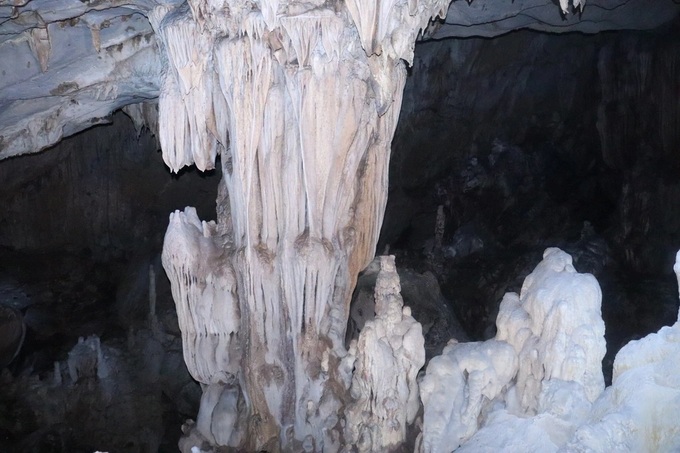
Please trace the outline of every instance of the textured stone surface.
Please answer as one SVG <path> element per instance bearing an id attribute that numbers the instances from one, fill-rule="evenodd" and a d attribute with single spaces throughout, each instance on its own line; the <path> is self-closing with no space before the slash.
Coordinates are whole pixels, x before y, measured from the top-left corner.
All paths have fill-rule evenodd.
<path id="1" fill-rule="evenodd" d="M 146 16 L 153 3 L 140 1 L 136 5 L 117 1 L 105 2 L 82 2 L 77 0 L 45 1 L 35 0 L 14 6 L 16 2 L 2 2 L 0 9 L 0 57 L 0 158 L 38 151 L 55 143 L 62 138 L 97 124 L 108 122 L 108 115 L 113 111 L 126 105 L 157 97 L 159 93 L 161 63 L 156 43 L 156 37 Z"/>
<path id="2" fill-rule="evenodd" d="M 425 341 L 425 350 L 427 359 L 440 354 L 450 339 L 454 338 L 460 342 L 468 341 L 468 336 L 453 313 L 450 302 L 443 297 L 435 276 L 430 271 L 422 274 L 397 265 L 399 275 L 402 297 L 406 306 L 410 307 L 413 317 L 421 324 Z M 359 278 L 354 292 L 350 309 L 346 339 L 347 345 L 353 339 L 357 339 L 366 322 L 375 318 L 375 299 L 374 295 L 381 257 L 376 257 L 362 273 Z"/>
<path id="3" fill-rule="evenodd" d="M 394 451 L 406 440 L 407 426 L 413 423 L 420 407 L 416 376 L 425 362 L 424 340 L 421 326 L 411 315 L 411 309 L 403 304 L 400 283 L 393 256 L 382 256 L 375 289 L 375 318 L 366 323 L 359 336 L 358 341 L 350 347 L 350 354 L 356 355 L 351 390 L 351 402 L 345 412 L 348 429 L 347 434 L 348 444 L 356 448 L 358 452 Z"/>
<path id="4" fill-rule="evenodd" d="M 332 6 L 324 2 L 141 2 L 135 6 L 120 6 L 118 2 L 47 2 L 36 0 L 2 7 L 3 31 L 0 130 L 0 158 L 40 150 L 66 136 L 104 120 L 113 109 L 159 96 L 158 117 L 150 106 L 127 108 L 136 123 L 156 124 L 165 162 L 174 172 L 194 163 L 201 170 L 212 169 L 219 153 L 225 179 L 218 199 L 218 222 L 202 222 L 191 207 L 172 215 L 163 261 L 172 281 L 188 368 L 206 387 L 196 431 L 212 444 L 257 449 L 337 450 L 349 439 L 368 450 L 396 447 L 403 439 L 403 428 L 416 414 L 414 378 L 421 358 L 411 346 L 419 346 L 423 336 L 407 310 L 384 310 L 389 320 L 380 332 L 382 308 L 363 336 L 365 351 L 393 330 L 382 353 L 359 355 L 356 398 L 359 410 L 347 418 L 369 420 L 377 431 L 355 435 L 339 419 L 347 398 L 350 369 L 342 342 L 355 275 L 372 258 L 385 206 L 389 148 L 399 112 L 406 62 L 413 61 L 413 41 L 432 17 L 445 14 L 445 1 L 349 1 Z M 563 410 L 564 401 L 581 389 L 589 405 L 600 389 L 590 360 L 601 352 L 580 330 L 592 317 L 595 298 L 588 291 L 583 319 L 565 312 L 570 289 L 555 283 L 559 301 L 548 290 L 522 301 L 528 314 L 500 312 L 521 323 L 512 336 L 520 362 L 515 390 L 520 410 L 529 414 Z M 469 386 L 460 441 L 470 437 L 487 399 L 496 399 L 514 368 L 493 365 L 492 353 L 471 345 L 458 348 L 465 357 L 456 359 L 461 384 Z M 593 13 L 612 14 L 628 10 L 610 25 L 596 16 L 582 20 L 592 9 L 577 0 L 570 5 L 582 10 L 577 27 L 549 26 L 551 31 L 655 26 L 674 16 L 676 6 L 668 4 L 631 9 L 635 2 L 622 2 L 607 12 L 593 4 Z M 558 10 L 555 4 L 516 1 L 506 24 L 503 11 L 480 2 L 477 23 L 464 29 L 484 36 L 489 25 L 500 33 L 519 27 L 542 28 Z M 383 391 L 376 376 L 391 367 L 399 368 L 402 351 L 408 359 L 406 386 L 397 378 L 398 393 L 376 401 L 360 395 Z M 92 378 L 92 360 L 70 369 L 69 379 Z M 450 23 L 432 31 L 430 37 L 442 37 L 464 13 L 458 9 Z M 96 347 L 97 379 L 108 378 L 99 366 L 101 346 Z M 436 250 L 442 246 L 443 227 L 437 226 Z M 555 445 L 565 438 L 564 430 L 550 436 Z M 551 271 L 572 273 L 571 262 Z M 477 246 L 460 249 L 473 255 Z M 559 1 L 564 14 L 570 2 Z M 600 324 L 591 328 L 599 338 Z"/>
<path id="5" fill-rule="evenodd" d="M 604 388 L 601 362 L 605 353 L 604 328 L 600 310 L 601 296 L 599 285 L 592 275 L 576 273 L 569 255 L 555 248 L 545 250 L 544 258 L 525 280 L 520 294 L 508 293 L 501 304 L 497 320 L 498 332 L 494 339 L 481 342 L 458 344 L 454 342 L 445 348 L 443 354 L 431 360 L 421 384 L 421 397 L 424 407 L 423 432 L 420 450 L 426 452 L 454 451 L 460 445 L 473 450 L 480 447 L 509 448 L 541 443 L 536 439 L 544 436 L 557 446 L 562 444 Z M 538 424 L 535 436 L 530 439 L 505 433 L 522 426 L 521 418 L 535 417 L 537 421 L 531 421 L 525 428 Z M 571 406 L 585 409 L 570 414 Z M 541 419 L 549 419 L 544 428 Z M 581 415 L 580 419 L 573 420 L 574 414 Z M 504 435 L 497 436 L 494 427 Z"/>
<path id="6" fill-rule="evenodd" d="M 84 2 L 77 0 L 44 1 L 40 0 L 12 2 L 4 0 L 0 5 L 0 159 L 14 155 L 35 152 L 83 129 L 108 121 L 108 115 L 116 109 L 158 97 L 164 76 L 161 72 L 164 58 L 159 52 L 157 38 L 149 19 L 185 2 L 181 0 L 141 0 L 126 2 L 115 0 Z M 646 2 L 642 0 L 590 0 L 584 8 L 578 1 L 569 6 L 579 6 L 580 13 L 563 15 L 555 2 L 544 0 L 519 0 L 512 2 L 492 2 L 488 0 L 476 0 L 470 3 L 458 0 L 450 4 L 446 21 L 430 28 L 425 36 L 430 38 L 481 36 L 494 36 L 522 28 L 554 32 L 580 31 L 590 33 L 606 30 L 633 29 L 650 29 L 666 23 L 679 13 L 680 6 L 672 1 Z M 363 45 L 371 52 L 378 51 L 387 32 L 384 24 L 374 28 L 370 21 L 373 13 L 390 9 L 389 2 L 377 3 L 369 12 L 350 1 L 348 8 L 358 25 Z M 393 40 L 394 47 L 403 47 L 405 34 L 399 32 Z M 267 26 L 271 25 L 275 11 L 268 11 Z M 202 10 L 199 2 L 190 2 L 196 11 Z M 286 27 L 295 26 L 291 21 Z"/>
<path id="7" fill-rule="evenodd" d="M 680 5 L 670 0 L 653 1 L 641 0 L 589 0 L 580 4 L 577 0 L 572 3 L 561 0 L 562 8 L 568 3 L 567 14 L 562 13 L 553 0 L 520 0 L 510 1 L 476 0 L 469 2 L 457 0 L 451 3 L 444 23 L 434 29 L 428 36 L 435 39 L 450 37 L 468 37 L 473 36 L 492 37 L 520 29 L 529 29 L 554 33 L 574 32 L 593 33 L 611 30 L 649 30 L 669 22 L 680 12 Z"/>
<path id="8" fill-rule="evenodd" d="M 172 9 L 156 8 L 150 18 L 160 38 L 167 64 L 159 101 L 159 136 L 166 164 L 174 171 L 193 163 L 202 170 L 214 167 L 216 154 L 222 155 L 223 182 L 216 223 L 201 222 L 191 209 L 173 214 L 166 236 L 163 256 L 164 266 L 171 279 L 186 347 L 185 356 L 191 373 L 205 385 L 234 380 L 245 396 L 246 410 L 230 420 L 246 420 L 248 433 L 239 447 L 249 450 L 290 449 L 337 451 L 345 442 L 341 411 L 348 397 L 348 381 L 340 363 L 346 355 L 344 340 L 351 294 L 358 272 L 372 260 L 386 201 L 389 148 L 398 116 L 407 63 L 412 60 L 416 36 L 432 17 L 445 13 L 447 1 L 345 2 L 331 7 L 325 3 L 227 2 L 231 15 L 224 15 L 221 4 L 200 1 Z"/>

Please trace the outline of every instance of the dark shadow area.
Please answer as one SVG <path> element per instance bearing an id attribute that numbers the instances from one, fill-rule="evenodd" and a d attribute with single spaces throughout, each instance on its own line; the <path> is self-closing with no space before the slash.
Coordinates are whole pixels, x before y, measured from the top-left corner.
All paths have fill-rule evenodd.
<path id="1" fill-rule="evenodd" d="M 128 117 L 119 112 L 113 115 L 111 125 L 95 127 L 65 140 L 45 152 L 6 160 L 0 166 L 0 178 L 5 182 L 0 197 L 4 212 L 0 222 L 0 304 L 21 314 L 27 331 L 19 354 L 0 374 L 0 451 L 73 452 L 112 451 L 133 453 L 176 451 L 182 423 L 187 418 L 196 416 L 201 391 L 184 366 L 180 333 L 169 283 L 159 261 L 163 237 L 171 211 L 193 205 L 204 220 L 215 219 L 215 203 L 220 170 L 202 173 L 191 167 L 174 176 L 164 164 L 154 138 L 146 131 L 138 134 Z"/>

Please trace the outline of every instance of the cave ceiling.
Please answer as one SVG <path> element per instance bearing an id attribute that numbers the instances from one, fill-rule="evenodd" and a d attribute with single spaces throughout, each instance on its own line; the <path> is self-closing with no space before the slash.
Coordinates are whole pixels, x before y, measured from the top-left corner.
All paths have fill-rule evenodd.
<path id="1" fill-rule="evenodd" d="M 95 125 L 108 122 L 111 112 L 127 106 L 127 112 L 140 124 L 144 119 L 151 120 L 137 104 L 158 98 L 163 64 L 152 25 L 154 15 L 160 10 L 182 6 L 183 0 L 0 0 L 0 159 L 39 151 L 56 143 L 63 138 Z M 680 5 L 673 1 L 623 0 L 590 0 L 582 10 L 571 5 L 564 15 L 557 0 L 473 1 L 458 0 L 451 3 L 445 20 L 434 24 L 424 33 L 424 39 L 479 36 L 490 37 L 525 28 L 549 32 L 576 32 L 593 33 L 606 30 L 649 30 L 669 22 L 680 13 Z"/>

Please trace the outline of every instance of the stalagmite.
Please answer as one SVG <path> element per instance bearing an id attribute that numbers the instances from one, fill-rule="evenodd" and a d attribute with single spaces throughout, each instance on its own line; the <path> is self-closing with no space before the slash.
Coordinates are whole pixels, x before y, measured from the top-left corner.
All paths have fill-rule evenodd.
<path id="1" fill-rule="evenodd" d="M 604 326 L 601 314 L 601 291 L 596 279 L 591 274 L 579 274 L 574 269 L 571 256 L 554 247 L 544 251 L 543 260 L 525 280 L 520 294 L 506 293 L 499 309 L 496 338 L 485 342 L 460 344 L 453 343 L 446 347 L 442 355 L 431 360 L 420 388 L 424 410 L 421 452 L 452 451 L 462 444 L 461 451 L 555 451 L 568 440 L 578 426 L 585 421 L 592 404 L 602 393 L 604 385 L 601 363 L 605 353 Z"/>
<path id="2" fill-rule="evenodd" d="M 432 453 L 447 451 L 452 451 L 472 436 L 479 428 L 479 420 L 485 407 L 505 391 L 517 373 L 518 360 L 512 347 L 503 341 L 490 340 L 486 342 L 458 343 L 454 340 L 446 347 L 441 355 L 432 359 L 427 369 L 427 374 L 421 382 L 420 390 L 422 403 L 425 408 L 421 446 L 421 452 Z"/>
<path id="3" fill-rule="evenodd" d="M 677 415 L 680 410 L 680 318 L 673 325 L 662 327 L 658 332 L 629 343 L 620 350 L 615 359 L 612 384 L 593 405 L 593 410 L 562 451 L 569 452 L 599 452 L 622 451 L 663 452 L 680 451 L 680 435 Z M 680 285 L 680 253 L 678 251 L 673 269 Z"/>
<path id="4" fill-rule="evenodd" d="M 525 280 L 519 298 L 505 298 L 499 310 L 497 339 L 506 341 L 514 346 L 519 356 L 519 369 L 517 377 L 517 392 L 522 410 L 529 414 L 535 414 L 544 383 L 551 380 L 573 381 L 583 386 L 589 401 L 593 402 L 604 389 L 604 380 L 601 363 L 606 351 L 604 336 L 604 325 L 601 314 L 601 291 L 598 283 L 592 275 L 577 273 L 572 264 L 572 257 L 557 248 L 549 248 L 544 253 L 544 259 Z"/>
<path id="5" fill-rule="evenodd" d="M 356 347 L 355 369 L 351 389 L 352 401 L 346 411 L 348 444 L 355 446 L 359 452 L 388 451 L 401 445 L 405 441 L 407 424 L 412 424 L 419 409 L 418 390 L 416 375 L 425 362 L 424 340 L 421 325 L 413 318 L 409 307 L 404 307 L 400 291 L 400 284 L 393 257 L 380 257 L 381 270 L 378 275 L 375 291 L 375 318 L 367 322 L 360 334 Z"/>
<path id="6" fill-rule="evenodd" d="M 204 438 L 223 444 L 213 432 L 217 417 L 247 425 L 240 447 L 248 449 L 334 451 L 346 442 L 343 409 L 349 400 L 349 373 L 344 342 L 350 295 L 358 273 L 373 256 L 385 206 L 390 144 L 397 121 L 405 75 L 405 61 L 411 62 L 415 38 L 433 16 L 445 14 L 448 0 L 327 3 L 262 1 L 258 2 L 228 1 L 193 1 L 174 9 L 159 6 L 150 16 L 168 59 L 159 104 L 159 132 L 165 161 L 174 172 L 194 162 L 201 169 L 211 168 L 220 153 L 224 180 L 218 201 L 217 223 L 201 223 L 192 209 L 172 214 L 164 245 L 163 264 L 170 278 L 182 329 L 185 359 L 194 378 L 209 386 L 225 383 L 238 386 L 246 406 L 244 413 L 229 417 L 215 412 L 235 410 L 233 404 L 215 405 L 211 421 L 196 426 Z"/>

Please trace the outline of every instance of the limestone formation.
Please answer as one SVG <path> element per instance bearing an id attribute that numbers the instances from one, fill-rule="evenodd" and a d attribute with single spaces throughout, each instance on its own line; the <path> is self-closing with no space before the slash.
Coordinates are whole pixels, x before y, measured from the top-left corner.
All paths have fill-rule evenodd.
<path id="1" fill-rule="evenodd" d="M 450 344 L 441 356 L 432 359 L 419 388 L 424 406 L 423 433 L 418 449 L 429 452 L 526 451 L 557 452 L 676 451 L 680 446 L 675 414 L 680 410 L 680 385 L 678 381 L 679 323 L 626 345 L 615 358 L 613 385 L 602 392 L 601 370 L 598 366 L 603 354 L 602 325 L 599 313 L 599 287 L 591 275 L 574 273 L 569 255 L 557 249 L 548 249 L 534 272 L 526 278 L 520 295 L 509 293 L 502 302 L 497 324 L 498 336 L 484 343 Z M 680 251 L 674 269 L 680 282 Z"/>
<path id="2" fill-rule="evenodd" d="M 0 0 L 0 123 L 0 159 L 41 150 L 72 134 L 97 124 L 106 123 L 111 112 L 125 106 L 157 99 L 162 82 L 161 68 L 165 55 L 159 52 L 156 35 L 152 27 L 155 8 L 167 10 L 187 4 L 187 0 L 133 0 L 125 2 L 110 0 L 93 1 L 67 0 L 38 1 L 22 0 Z M 549 0 L 517 0 L 513 2 L 493 2 L 489 0 L 477 0 L 470 2 L 441 2 L 443 10 L 448 7 L 447 20 L 428 31 L 426 35 L 439 39 L 445 37 L 494 36 L 522 28 L 554 32 L 580 31 L 590 33 L 605 30 L 632 29 L 652 29 L 669 21 L 679 12 L 680 6 L 672 1 L 616 0 L 589 0 L 587 5 L 581 0 L 556 2 Z M 347 2 L 345 13 L 351 14 L 361 33 L 361 42 L 370 52 L 382 50 L 383 41 L 392 43 L 386 47 L 410 46 L 412 39 L 404 39 L 410 26 L 398 26 L 401 12 L 407 11 L 406 18 L 415 16 L 410 9 L 419 2 L 410 0 L 407 8 L 399 7 L 397 1 L 361 2 Z M 188 5 L 198 15 L 211 10 L 200 22 L 226 22 L 217 12 L 227 1 L 192 1 Z M 284 8 L 281 2 L 263 2 L 261 7 L 270 30 Z M 298 22 L 284 19 L 287 28 L 296 27 Z M 198 121 L 207 112 L 196 112 Z M 569 14 L 559 14 L 566 6 Z M 429 18 L 422 16 L 420 25 Z M 312 8 L 321 2 L 310 2 Z M 396 13 L 389 17 L 390 9 Z"/>
<path id="3" fill-rule="evenodd" d="M 220 154 L 224 180 L 216 224 L 201 223 L 191 209 L 173 214 L 164 245 L 164 265 L 171 279 L 185 344 L 185 357 L 193 376 L 206 385 L 237 381 L 246 401 L 247 434 L 242 447 L 250 449 L 302 448 L 315 451 L 336 449 L 343 443 L 340 411 L 347 399 L 346 381 L 338 367 L 345 354 L 344 339 L 351 293 L 357 275 L 373 256 L 386 201 L 389 148 L 398 115 L 405 75 L 405 61 L 411 61 L 416 37 L 433 16 L 445 14 L 447 1 L 349 3 L 329 7 L 321 3 L 190 2 L 177 8 L 159 7 L 150 16 L 168 58 L 159 104 L 159 133 L 165 161 L 175 171 L 194 162 L 201 169 L 210 169 Z"/>
<path id="4" fill-rule="evenodd" d="M 346 411 L 348 444 L 353 446 L 360 452 L 392 451 L 406 440 L 406 426 L 413 423 L 420 406 L 418 396 L 417 374 L 425 362 L 425 348 L 421 325 L 412 317 L 410 308 L 403 306 L 399 279 L 394 262 L 394 256 L 380 258 L 381 270 L 378 275 L 375 291 L 375 319 L 366 322 L 357 342 L 350 347 L 350 353 L 355 352 L 356 358 L 351 389 L 352 401 Z"/>
<path id="5" fill-rule="evenodd" d="M 153 2 L 143 1 L 121 3 L 112 1 L 84 2 L 76 0 L 58 0 L 53 2 L 23 1 L 0 1 L 0 143 L 0 159 L 21 154 L 37 152 L 68 136 L 95 125 L 108 122 L 108 116 L 115 110 L 128 105 L 156 98 L 159 94 L 161 62 L 157 48 L 156 37 L 147 17 Z"/>
<path id="6" fill-rule="evenodd" d="M 485 342 L 458 343 L 454 340 L 445 348 L 441 356 L 433 358 L 427 368 L 427 373 L 420 383 L 421 398 L 424 408 L 423 430 L 420 445 L 420 451 L 430 453 L 445 451 L 452 451 L 470 438 L 479 428 L 480 417 L 487 406 L 504 393 L 516 375 L 518 360 L 513 348 L 503 341 L 490 340 Z"/>
<path id="7" fill-rule="evenodd" d="M 452 19 L 426 32 L 429 37 L 488 35 L 526 27 L 551 31 L 654 27 L 677 14 L 677 4 L 620 0 L 613 7 L 602 0 L 559 0 L 562 16 L 548 0 L 506 2 L 502 7 L 478 0 L 471 5 L 445 0 L 306 1 L 252 0 L 139 0 L 130 2 L 61 0 L 54 2 L 0 1 L 3 32 L 0 36 L 0 158 L 41 150 L 67 136 L 104 121 L 113 110 L 124 107 L 139 129 L 144 125 L 157 132 L 165 163 L 174 173 L 191 164 L 205 171 L 221 164 L 223 177 L 215 222 L 202 222 L 193 207 L 171 214 L 162 260 L 172 284 L 188 370 L 204 387 L 200 411 L 181 445 L 184 450 L 222 446 L 254 451 L 337 451 L 347 444 L 365 452 L 397 449 L 419 410 L 416 374 L 424 362 L 422 329 L 401 301 L 393 262 L 386 258 L 376 292 L 376 318 L 367 324 L 349 353 L 344 344 L 350 296 L 358 274 L 373 257 L 386 203 L 389 153 L 400 107 L 407 66 L 412 61 L 415 41 L 434 19 L 453 7 Z M 422 383 L 423 431 L 420 447 L 426 451 L 445 451 L 467 441 L 469 447 L 523 441 L 493 435 L 492 427 L 536 429 L 535 445 L 563 446 L 595 401 L 594 416 L 607 419 L 578 431 L 569 446 L 597 449 L 598 434 L 632 426 L 652 435 L 652 447 L 672 449 L 680 443 L 662 416 L 677 408 L 676 382 L 667 377 L 676 335 L 673 327 L 623 351 L 615 369 L 615 389 L 598 398 L 604 387 L 600 365 L 604 352 L 599 287 L 593 277 L 576 273 L 567 254 L 550 248 L 519 294 L 508 294 L 501 305 L 497 339 L 482 343 L 450 344 L 442 357 L 433 360 Z M 82 341 L 68 359 L 70 380 L 109 376 L 99 340 Z M 638 400 L 623 419 L 619 396 L 665 400 L 650 420 L 639 422 L 651 409 Z M 641 447 L 646 441 L 631 432 L 611 442 L 610 449 Z M 631 21 L 605 21 L 606 16 L 636 6 L 648 13 Z M 661 352 L 644 362 L 648 343 Z M 449 401 L 437 398 L 448 387 L 455 393 Z M 634 381 L 650 385 L 635 395 Z M 158 108 L 138 103 L 158 98 Z M 443 226 L 435 243 L 441 246 Z"/>
<path id="8" fill-rule="evenodd" d="M 583 422 L 592 404 L 604 389 L 601 363 L 605 353 L 604 330 L 600 309 L 601 295 L 599 286 L 593 275 L 576 273 L 571 262 L 571 256 L 556 248 L 550 248 L 545 251 L 543 260 L 525 280 L 520 295 L 507 293 L 500 306 L 495 339 L 484 342 L 459 344 L 452 342 L 441 355 L 431 360 L 421 384 L 421 397 L 424 408 L 423 431 L 419 449 L 424 452 L 452 451 L 461 445 L 471 451 L 495 451 L 501 448 L 550 451 L 565 443 L 575 428 Z M 536 433 L 527 439 L 509 433 L 532 430 Z"/>
<path id="9" fill-rule="evenodd" d="M 597 452 L 620 451 L 677 451 L 680 447 L 680 437 L 677 426 L 677 414 L 680 409 L 680 363 L 677 358 L 680 353 L 680 318 L 674 325 L 661 328 L 658 332 L 629 343 L 620 350 L 615 359 L 612 384 L 593 405 L 593 410 L 562 451 L 582 451 Z M 677 253 L 674 269 L 677 278 L 680 283 L 680 252 Z"/>
<path id="10" fill-rule="evenodd" d="M 506 341 L 514 346 L 519 358 L 519 369 L 517 377 L 517 392 L 522 410 L 529 414 L 535 413 L 538 407 L 538 400 L 545 382 L 555 379 L 577 383 L 583 387 L 590 402 L 594 401 L 604 389 L 604 381 L 601 363 L 606 351 L 604 336 L 604 324 L 601 313 L 601 292 L 598 282 L 591 274 L 578 274 L 573 267 L 571 256 L 556 248 L 550 248 L 545 251 L 543 260 L 525 280 L 519 298 L 506 296 L 499 310 L 497 339 Z"/>

